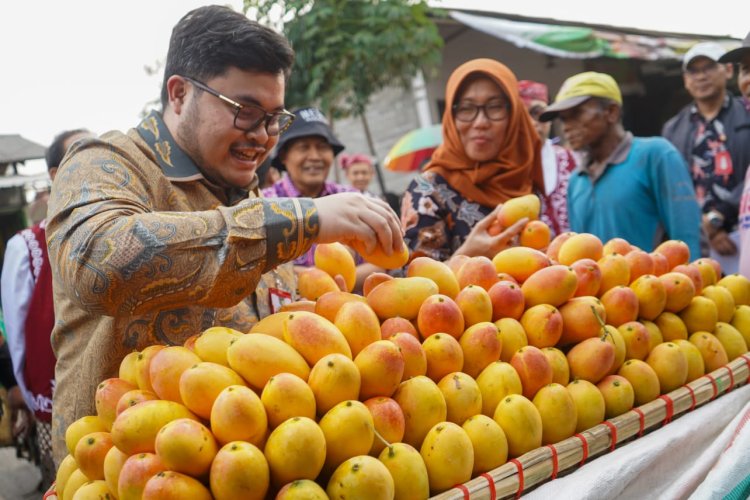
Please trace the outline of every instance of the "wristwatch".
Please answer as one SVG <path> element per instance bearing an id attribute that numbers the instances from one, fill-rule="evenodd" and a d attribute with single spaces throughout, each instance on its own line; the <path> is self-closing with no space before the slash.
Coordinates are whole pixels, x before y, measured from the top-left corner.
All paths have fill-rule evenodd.
<path id="1" fill-rule="evenodd" d="M 715 210 L 711 210 L 705 215 L 706 219 L 711 226 L 716 229 L 720 229 L 724 223 L 724 216 L 719 212 Z"/>

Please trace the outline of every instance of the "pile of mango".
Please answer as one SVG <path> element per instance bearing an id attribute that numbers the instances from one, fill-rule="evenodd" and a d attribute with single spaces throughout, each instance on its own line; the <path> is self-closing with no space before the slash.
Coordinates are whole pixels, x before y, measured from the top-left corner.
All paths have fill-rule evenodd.
<path id="1" fill-rule="evenodd" d="M 719 265 L 709 258 L 691 261 L 687 245 L 671 239 L 649 254 L 618 238 L 603 243 L 592 234 L 563 233 L 551 240 L 548 226 L 532 219 L 521 234 L 520 245 L 500 252 L 494 258 L 455 256 L 446 263 L 419 256 L 407 264 L 404 278 L 376 272 L 366 279 L 362 295 L 353 293 L 356 266 L 350 252 L 340 243 L 317 246 L 314 267 L 299 275 L 301 300 L 262 320 L 246 333 L 216 326 L 188 339 L 184 346 L 153 345 L 125 357 L 117 377 L 102 381 L 94 395 L 98 414 L 75 421 L 65 432 L 69 454 L 59 467 L 56 488 L 62 499 L 105 498 L 133 499 L 194 498 L 332 498 L 387 499 L 425 498 L 468 480 L 544 444 L 555 443 L 665 394 L 745 353 L 750 343 L 750 280 L 739 275 L 723 276 Z M 538 218 L 539 201 L 533 195 L 505 203 L 495 232 L 524 217 Z M 403 267 L 409 253 L 387 256 L 382 253 L 364 257 L 387 267 Z"/>

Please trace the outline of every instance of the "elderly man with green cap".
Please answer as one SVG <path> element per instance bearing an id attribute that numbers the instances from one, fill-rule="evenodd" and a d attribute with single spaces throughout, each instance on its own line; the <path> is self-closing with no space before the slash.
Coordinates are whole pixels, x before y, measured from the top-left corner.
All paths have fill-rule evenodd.
<path id="1" fill-rule="evenodd" d="M 571 231 L 592 233 L 604 241 L 617 237 L 623 238 L 645 251 L 650 251 L 667 238 L 682 240 L 689 246 L 692 259 L 700 256 L 699 238 L 700 212 L 688 171 L 680 154 L 667 140 L 659 137 L 635 137 L 622 126 L 622 96 L 616 81 L 606 73 L 586 72 L 569 77 L 563 84 L 553 104 L 547 107 L 540 117 L 541 122 L 558 118 L 562 123 L 564 135 L 570 147 L 581 155 L 579 167 L 571 176 L 568 188 L 568 206 Z"/>

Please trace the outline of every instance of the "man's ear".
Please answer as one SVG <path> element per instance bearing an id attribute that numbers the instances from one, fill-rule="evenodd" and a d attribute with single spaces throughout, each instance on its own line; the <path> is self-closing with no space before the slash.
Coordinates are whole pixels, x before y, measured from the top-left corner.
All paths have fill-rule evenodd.
<path id="1" fill-rule="evenodd" d="M 175 113 L 179 115 L 183 106 L 186 104 L 188 91 L 188 83 L 185 79 L 178 75 L 172 75 L 167 82 L 168 106 L 172 108 Z"/>
<path id="2" fill-rule="evenodd" d="M 609 123 L 615 124 L 621 121 L 622 110 L 621 106 L 613 102 L 612 102 L 607 105 L 607 119 Z"/>

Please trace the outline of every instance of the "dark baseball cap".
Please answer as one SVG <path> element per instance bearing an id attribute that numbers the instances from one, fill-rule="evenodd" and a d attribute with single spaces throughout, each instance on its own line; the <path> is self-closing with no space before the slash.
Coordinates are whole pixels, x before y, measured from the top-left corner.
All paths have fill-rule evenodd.
<path id="1" fill-rule="evenodd" d="M 345 147 L 336 137 L 331 129 L 325 116 L 318 108 L 312 107 L 305 107 L 294 111 L 295 119 L 290 127 L 281 134 L 279 141 L 272 155 L 271 164 L 281 170 L 286 169 L 281 162 L 281 153 L 289 144 L 295 140 L 303 137 L 318 136 L 324 138 L 331 146 L 336 157 Z"/>
<path id="2" fill-rule="evenodd" d="M 750 53 L 750 32 L 748 32 L 741 45 L 741 46 L 724 54 L 724 55 L 719 58 L 718 62 L 725 63 L 735 63 L 740 62 L 747 53 Z"/>

